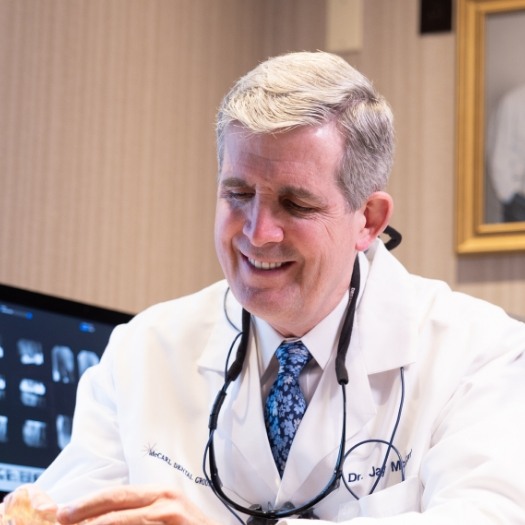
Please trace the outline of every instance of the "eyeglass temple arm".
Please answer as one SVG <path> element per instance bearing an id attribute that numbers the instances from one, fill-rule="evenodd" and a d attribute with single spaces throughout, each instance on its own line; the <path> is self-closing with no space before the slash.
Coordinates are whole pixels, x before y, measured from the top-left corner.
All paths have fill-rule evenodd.
<path id="1" fill-rule="evenodd" d="M 391 238 L 385 243 L 386 248 L 390 251 L 396 248 L 402 241 L 402 234 L 392 227 L 393 226 L 388 225 L 383 232 Z"/>

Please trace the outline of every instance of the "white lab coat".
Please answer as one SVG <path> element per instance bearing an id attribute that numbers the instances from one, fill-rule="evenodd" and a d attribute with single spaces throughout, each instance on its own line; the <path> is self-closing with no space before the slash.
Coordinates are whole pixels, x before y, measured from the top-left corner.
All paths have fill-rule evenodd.
<path id="1" fill-rule="evenodd" d="M 395 442 L 399 457 L 392 450 L 374 495 L 366 495 L 380 470 L 386 447 L 359 446 L 345 464 L 344 475 L 348 485 L 360 499 L 356 500 L 343 484 L 314 510 L 321 519 L 362 524 L 446 524 L 525 523 L 525 429 L 524 367 L 516 359 L 525 348 L 525 325 L 507 317 L 499 308 L 451 291 L 444 283 L 411 276 L 378 241 L 366 255 L 371 265 L 358 308 L 346 365 L 349 372 L 346 450 L 365 439 L 390 439 L 399 407 L 401 391 L 400 366 L 405 370 L 406 394 Z M 72 441 L 38 483 L 61 503 L 106 486 L 125 483 L 161 483 L 180 490 L 220 523 L 238 523 L 213 494 L 203 478 L 202 465 L 210 407 L 222 383 L 227 352 L 237 331 L 227 320 L 222 309 L 227 283 L 220 282 L 192 296 L 154 306 L 115 331 L 100 364 L 84 374 L 79 389 Z M 233 489 L 239 502 L 247 504 L 273 502 L 277 506 L 289 500 L 299 504 L 320 492 L 333 468 L 341 430 L 342 403 L 332 364 L 326 368 L 294 440 L 282 484 L 273 461 L 264 426 L 256 350 L 253 336 L 243 372 L 227 393 L 216 434 L 216 449 L 220 476 L 225 487 Z M 229 318 L 240 327 L 241 309 L 230 292 L 225 303 Z M 401 482 L 401 463 L 405 464 L 405 481 Z"/>

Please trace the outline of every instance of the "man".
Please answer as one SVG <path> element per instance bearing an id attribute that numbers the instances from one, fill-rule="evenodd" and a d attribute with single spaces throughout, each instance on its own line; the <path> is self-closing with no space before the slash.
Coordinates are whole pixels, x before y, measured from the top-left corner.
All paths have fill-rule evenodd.
<path id="1" fill-rule="evenodd" d="M 498 198 L 502 205 L 502 222 L 510 222 L 525 221 L 525 154 L 523 146 L 525 139 L 525 86 L 519 86 L 506 93 L 500 101 L 488 131 L 488 165 L 492 183 Z"/>
<path id="2" fill-rule="evenodd" d="M 409 524 L 524 523 L 525 483 L 522 476 L 524 427 L 523 351 L 525 347 L 525 327 L 494 306 L 450 291 L 446 284 L 410 275 L 377 239 L 391 220 L 392 198 L 384 191 L 392 163 L 393 135 L 391 110 L 369 81 L 338 57 L 320 52 L 291 54 L 269 60 L 238 81 L 220 106 L 217 127 L 219 174 L 215 239 L 217 251 L 226 279 L 194 295 L 152 307 L 115 331 L 100 364 L 86 371 L 80 384 L 72 441 L 36 485 L 17 490 L 6 502 L 6 515 L 16 515 L 26 503 L 34 524 L 39 517 L 65 524 L 185 524 L 270 523 L 311 518 L 356 524 Z"/>

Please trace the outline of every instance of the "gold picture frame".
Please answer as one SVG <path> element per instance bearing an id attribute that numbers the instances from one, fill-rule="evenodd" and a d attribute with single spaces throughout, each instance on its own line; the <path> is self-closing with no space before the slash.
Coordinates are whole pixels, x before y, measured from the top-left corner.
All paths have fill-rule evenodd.
<path id="1" fill-rule="evenodd" d="M 507 192 L 503 178 L 497 178 L 495 147 L 496 125 L 500 120 L 502 99 L 519 85 L 525 86 L 525 69 L 523 65 L 525 40 L 525 0 L 457 0 L 457 104 L 456 221 L 456 250 L 459 254 L 525 251 L 525 222 L 522 217 L 507 219 L 504 211 L 506 200 L 498 196 L 496 189 L 499 184 Z M 521 38 L 519 46 L 511 38 Z M 515 53 L 520 59 L 513 59 Z"/>

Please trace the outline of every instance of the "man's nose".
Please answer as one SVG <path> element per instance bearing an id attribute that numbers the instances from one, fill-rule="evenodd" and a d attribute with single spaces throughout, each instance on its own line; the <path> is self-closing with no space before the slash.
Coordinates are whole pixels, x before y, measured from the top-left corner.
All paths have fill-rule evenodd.
<path id="1" fill-rule="evenodd" d="M 254 202 L 246 216 L 243 231 L 244 235 L 249 239 L 252 245 L 257 246 L 262 246 L 268 243 L 277 243 L 282 241 L 284 237 L 284 231 L 282 223 L 278 216 L 277 212 L 267 205 Z"/>

